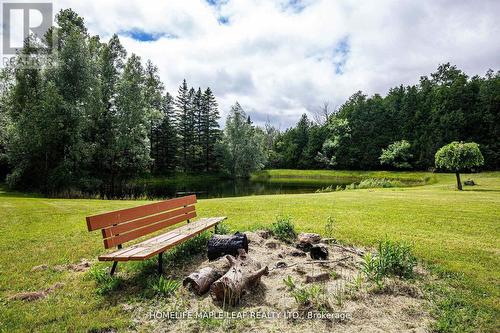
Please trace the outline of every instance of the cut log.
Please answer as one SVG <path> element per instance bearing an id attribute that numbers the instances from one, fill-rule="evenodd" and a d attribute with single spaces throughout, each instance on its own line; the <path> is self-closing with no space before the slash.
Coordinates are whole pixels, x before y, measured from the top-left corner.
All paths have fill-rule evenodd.
<path id="1" fill-rule="evenodd" d="M 310 255 L 313 260 L 326 260 L 328 257 L 329 253 L 326 244 L 319 243 L 321 244 L 316 244 L 311 247 L 310 251 Z"/>
<path id="2" fill-rule="evenodd" d="M 218 279 L 222 276 L 229 270 L 230 266 L 225 258 L 218 258 L 220 259 L 210 262 L 207 266 L 196 272 L 191 273 L 190 275 L 183 280 L 183 286 L 194 292 L 198 295 L 202 295 L 206 293 L 209 289 L 212 283 Z"/>
<path id="3" fill-rule="evenodd" d="M 208 242 L 207 249 L 207 255 L 209 260 L 214 260 L 225 255 L 238 256 L 238 249 L 243 249 L 248 253 L 248 240 L 246 235 L 238 232 L 233 235 L 213 235 Z"/>
<path id="4" fill-rule="evenodd" d="M 204 267 L 200 271 L 191 273 L 190 275 L 183 280 L 183 286 L 193 291 L 198 295 L 202 295 L 208 291 L 212 283 L 220 278 L 221 276 L 214 268 L 210 267 Z"/>
<path id="5" fill-rule="evenodd" d="M 239 256 L 236 258 L 230 255 L 226 255 L 226 257 L 231 266 L 228 272 L 222 277 L 211 285 L 210 290 L 211 298 L 224 304 L 228 304 L 233 306 L 237 304 L 240 300 L 244 291 L 256 286 L 260 281 L 261 275 L 268 275 L 269 271 L 267 266 L 262 268 L 260 263 L 250 258 L 244 249 L 238 250 Z"/>
<path id="6" fill-rule="evenodd" d="M 296 245 L 297 248 L 306 252 L 310 251 L 311 247 L 315 244 L 319 243 L 321 241 L 321 237 L 319 234 L 313 233 L 300 233 L 298 236 L 298 242 Z"/>

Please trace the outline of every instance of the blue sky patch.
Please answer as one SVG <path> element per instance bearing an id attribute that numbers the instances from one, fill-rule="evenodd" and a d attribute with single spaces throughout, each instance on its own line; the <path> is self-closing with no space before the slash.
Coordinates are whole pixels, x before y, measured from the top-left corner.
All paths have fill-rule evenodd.
<path id="1" fill-rule="evenodd" d="M 229 18 L 225 16 L 219 16 L 218 19 L 219 24 L 226 25 L 230 24 L 229 23 Z"/>
<path id="2" fill-rule="evenodd" d="M 304 0 L 287 0 L 289 1 L 282 5 L 283 10 L 290 10 L 294 12 L 295 13 L 299 13 L 303 11 L 306 7 L 306 6 L 303 1 Z"/>
<path id="3" fill-rule="evenodd" d="M 174 35 L 173 35 L 163 32 L 147 32 L 141 29 L 136 28 L 129 30 L 120 32 L 120 36 L 121 35 L 127 36 L 135 40 L 141 41 L 144 42 L 156 41 L 163 37 L 170 38 L 178 38 Z"/>
<path id="4" fill-rule="evenodd" d="M 344 68 L 349 56 L 350 50 L 350 44 L 349 37 L 347 36 L 343 38 L 337 43 L 333 52 L 333 63 L 335 67 L 335 73 L 339 75 L 345 74 L 344 73 Z"/>
<path id="5" fill-rule="evenodd" d="M 225 4 L 229 1 L 227 0 L 204 0 L 211 6 L 216 7 L 220 7 L 220 6 Z"/>

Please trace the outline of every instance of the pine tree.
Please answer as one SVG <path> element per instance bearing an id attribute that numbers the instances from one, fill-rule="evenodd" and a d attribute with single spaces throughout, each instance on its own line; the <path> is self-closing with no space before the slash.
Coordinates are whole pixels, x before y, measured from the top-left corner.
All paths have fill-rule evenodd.
<path id="1" fill-rule="evenodd" d="M 189 133 L 189 110 L 190 106 L 189 93 L 188 87 L 185 78 L 182 84 L 179 88 L 175 103 L 176 111 L 176 121 L 178 132 L 180 145 L 179 146 L 179 158 L 182 169 L 185 173 L 188 169 L 188 163 Z"/>
<path id="2" fill-rule="evenodd" d="M 216 163 L 216 152 L 215 148 L 217 143 L 220 139 L 221 132 L 220 131 L 218 121 L 220 117 L 216 100 L 210 88 L 207 88 L 204 93 L 203 96 L 202 110 L 200 120 L 200 131 L 201 137 L 200 141 L 204 163 L 204 171 L 209 172 L 214 171 Z"/>
<path id="3" fill-rule="evenodd" d="M 145 72 L 144 94 L 146 109 L 146 113 L 149 120 L 149 127 L 148 131 L 149 135 L 151 156 L 153 160 L 152 167 L 152 171 L 158 167 L 155 164 L 158 157 L 159 153 L 156 149 L 159 145 L 155 143 L 157 139 L 155 135 L 161 123 L 163 115 L 162 107 L 164 96 L 163 98 L 164 87 L 160 79 L 158 72 L 158 68 L 152 64 L 150 60 L 147 61 Z"/>
<path id="4" fill-rule="evenodd" d="M 192 105 L 194 118 L 193 121 L 193 126 L 195 134 L 193 144 L 193 160 L 194 162 L 193 167 L 196 171 L 200 171 L 204 169 L 204 165 L 203 142 L 202 144 L 203 136 L 203 127 L 202 120 L 204 104 L 203 95 L 200 87 L 196 92 L 193 97 L 193 101 Z"/>
<path id="5" fill-rule="evenodd" d="M 161 111 L 163 115 L 160 123 L 158 127 L 155 131 L 155 137 L 156 139 L 153 146 L 155 162 L 155 173 L 165 175 L 174 173 L 177 166 L 177 143 L 178 143 L 175 125 L 174 103 L 171 95 L 167 92 L 163 98 Z"/>

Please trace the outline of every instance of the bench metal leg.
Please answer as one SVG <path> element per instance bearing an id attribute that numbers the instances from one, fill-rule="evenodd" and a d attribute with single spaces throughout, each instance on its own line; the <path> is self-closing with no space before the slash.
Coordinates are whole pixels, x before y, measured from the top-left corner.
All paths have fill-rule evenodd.
<path id="1" fill-rule="evenodd" d="M 159 252 L 158 263 L 158 273 L 159 275 L 163 274 L 163 252 L 161 252 L 160 254 Z"/>
<path id="2" fill-rule="evenodd" d="M 114 261 L 110 272 L 110 275 L 113 276 L 115 272 L 118 262 L 116 261 Z"/>

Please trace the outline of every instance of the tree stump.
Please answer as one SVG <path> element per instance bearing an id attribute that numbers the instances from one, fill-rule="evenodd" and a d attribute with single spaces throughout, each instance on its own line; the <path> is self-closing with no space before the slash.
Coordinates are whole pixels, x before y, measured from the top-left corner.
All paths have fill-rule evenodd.
<path id="1" fill-rule="evenodd" d="M 321 244 L 316 244 L 311 247 L 310 251 L 310 255 L 313 260 L 325 260 L 328 258 L 329 252 L 327 247 L 326 244 L 325 244 L 319 243 Z"/>
<path id="2" fill-rule="evenodd" d="M 238 256 L 238 249 L 243 249 L 248 253 L 248 240 L 246 235 L 238 232 L 233 235 L 213 235 L 208 242 L 207 249 L 207 256 L 210 261 L 214 260 L 225 255 Z"/>
<path id="3" fill-rule="evenodd" d="M 226 255 L 226 257 L 231 266 L 228 272 L 218 280 L 213 283 L 210 288 L 210 293 L 212 298 L 224 304 L 228 304 L 232 306 L 238 304 L 244 291 L 256 286 L 260 281 L 261 275 L 268 275 L 269 270 L 267 266 L 262 268 L 260 263 L 250 258 L 244 249 L 238 250 L 239 256 L 236 258 L 230 255 Z"/>

